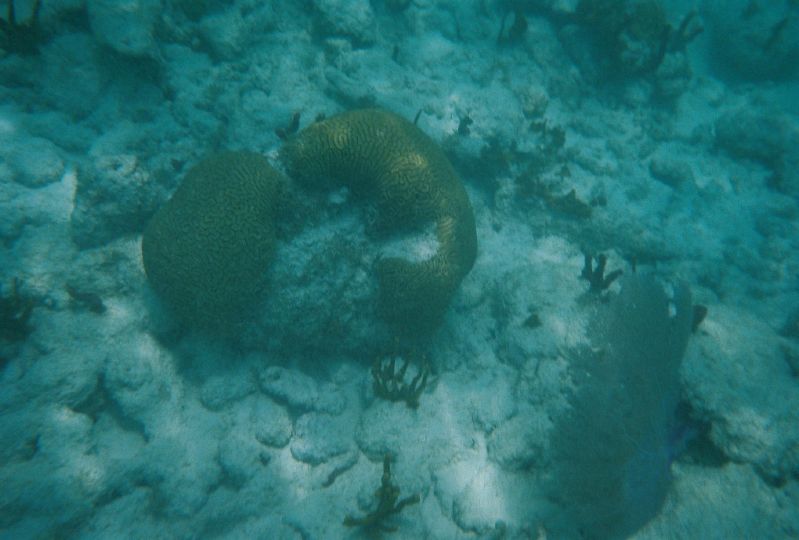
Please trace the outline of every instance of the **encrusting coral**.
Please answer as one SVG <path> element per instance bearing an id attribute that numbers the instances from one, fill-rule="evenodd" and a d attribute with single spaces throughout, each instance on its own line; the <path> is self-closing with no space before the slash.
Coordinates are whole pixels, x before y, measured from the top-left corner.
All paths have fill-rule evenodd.
<path id="1" fill-rule="evenodd" d="M 178 316 L 185 321 L 222 330 L 230 321 L 235 321 L 256 298 L 262 287 L 266 269 L 272 257 L 275 242 L 274 215 L 282 176 L 263 157 L 253 153 L 229 151 L 210 156 L 193 167 L 168 203 L 155 214 L 145 230 L 142 242 L 143 263 L 149 282 L 159 295 L 168 301 Z"/>
<path id="2" fill-rule="evenodd" d="M 457 288 L 474 263 L 477 247 L 474 217 L 468 197 L 453 168 L 439 147 L 412 123 L 393 113 L 373 108 L 342 113 L 310 125 L 281 149 L 281 156 L 291 176 L 303 185 L 325 187 L 344 185 L 357 194 L 375 199 L 378 210 L 378 229 L 387 232 L 416 231 L 431 222 L 435 222 L 438 251 L 427 260 L 416 263 L 396 256 L 380 259 L 377 269 L 380 292 L 378 307 L 381 316 L 399 330 L 412 333 L 428 331 L 440 322 Z"/>

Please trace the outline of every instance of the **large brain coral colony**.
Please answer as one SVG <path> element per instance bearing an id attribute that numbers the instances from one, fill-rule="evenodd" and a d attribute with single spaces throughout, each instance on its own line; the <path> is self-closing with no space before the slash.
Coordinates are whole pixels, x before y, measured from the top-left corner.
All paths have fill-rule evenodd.
<path id="1" fill-rule="evenodd" d="M 193 167 L 168 203 L 153 216 L 144 233 L 142 241 L 143 264 L 150 284 L 161 297 L 168 302 L 179 317 L 190 324 L 221 329 L 238 318 L 249 306 L 263 285 L 265 270 L 271 259 L 275 243 L 274 218 L 281 175 L 260 155 L 244 152 L 224 152 L 208 157 Z"/>
<path id="2" fill-rule="evenodd" d="M 381 259 L 377 269 L 380 291 L 378 310 L 382 317 L 399 329 L 416 332 L 434 328 L 441 320 L 461 280 L 470 271 L 476 256 L 476 236 L 473 212 L 466 193 L 449 162 L 439 147 L 412 123 L 390 112 L 374 109 L 343 113 L 309 126 L 282 150 L 281 155 L 291 176 L 304 185 L 318 185 L 321 180 L 346 186 L 355 192 L 376 198 L 379 226 L 384 231 L 414 230 L 434 221 L 439 246 L 435 255 L 426 261 L 416 262 L 394 257 Z"/>
<path id="3" fill-rule="evenodd" d="M 441 320 L 459 284 L 472 267 L 476 256 L 476 236 L 474 218 L 468 197 L 452 167 L 438 146 L 414 125 L 393 113 L 372 109 L 347 112 L 310 125 L 281 149 L 281 156 L 291 177 L 304 186 L 347 186 L 354 193 L 376 201 L 380 229 L 389 232 L 413 231 L 434 223 L 439 247 L 430 259 L 414 262 L 396 256 L 380 259 L 376 272 L 379 290 L 378 313 L 398 331 L 417 333 L 435 328 Z M 261 286 L 274 244 L 275 204 L 281 177 L 263 158 L 253 154 L 228 152 L 207 159 L 192 169 L 171 200 L 153 217 L 144 234 L 142 247 L 146 273 L 154 289 L 174 307 L 177 314 L 189 323 L 207 323 L 210 318 L 229 319 L 244 310 Z"/>

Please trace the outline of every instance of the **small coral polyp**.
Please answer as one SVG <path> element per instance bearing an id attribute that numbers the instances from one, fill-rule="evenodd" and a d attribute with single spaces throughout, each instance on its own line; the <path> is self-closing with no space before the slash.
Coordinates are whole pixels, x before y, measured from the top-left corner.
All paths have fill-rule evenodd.
<path id="1" fill-rule="evenodd" d="M 378 309 L 381 316 L 397 330 L 410 333 L 420 333 L 432 330 L 440 323 L 457 288 L 475 262 L 477 245 L 474 218 L 470 202 L 464 188 L 441 149 L 412 123 L 393 113 L 376 109 L 367 109 L 343 113 L 311 125 L 282 149 L 281 156 L 291 176 L 303 185 L 332 187 L 345 186 L 362 196 L 376 200 L 378 211 L 378 228 L 389 233 L 418 230 L 432 222 L 436 225 L 438 251 L 429 259 L 417 263 L 398 257 L 386 257 L 378 263 L 377 272 L 380 294 Z"/>

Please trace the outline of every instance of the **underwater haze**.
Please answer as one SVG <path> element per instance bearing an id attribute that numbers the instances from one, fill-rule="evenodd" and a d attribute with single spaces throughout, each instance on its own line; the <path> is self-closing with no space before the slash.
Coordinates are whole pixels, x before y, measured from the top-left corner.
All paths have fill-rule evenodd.
<path id="1" fill-rule="evenodd" d="M 799 1 L 785 0 L 0 0 L 0 539 L 529 539 L 799 539 Z"/>

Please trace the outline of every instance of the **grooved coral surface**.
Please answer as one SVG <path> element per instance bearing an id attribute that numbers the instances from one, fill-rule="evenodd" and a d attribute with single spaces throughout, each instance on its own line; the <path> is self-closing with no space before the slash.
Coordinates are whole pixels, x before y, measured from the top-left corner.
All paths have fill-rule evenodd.
<path id="1" fill-rule="evenodd" d="M 183 320 L 208 327 L 223 327 L 246 309 L 261 289 L 267 267 L 274 250 L 274 217 L 280 174 L 271 167 L 266 159 L 256 154 L 241 152 L 223 152 L 207 158 L 191 169 L 171 200 L 155 214 L 146 228 L 142 242 L 144 266 L 151 285 L 162 298 L 166 300 Z"/>
<path id="2" fill-rule="evenodd" d="M 378 227 L 385 232 L 415 230 L 430 222 L 435 222 L 438 251 L 430 258 L 419 263 L 396 257 L 383 258 L 378 264 L 377 273 L 380 286 L 379 310 L 384 319 L 400 329 L 414 332 L 434 328 L 441 320 L 460 282 L 474 264 L 477 246 L 474 218 L 468 196 L 449 162 L 436 143 L 410 122 L 390 112 L 372 109 L 343 113 L 313 124 L 299 134 L 297 138 L 283 148 L 281 155 L 291 176 L 303 185 L 321 187 L 346 186 L 354 192 L 375 199 L 378 210 Z"/>

